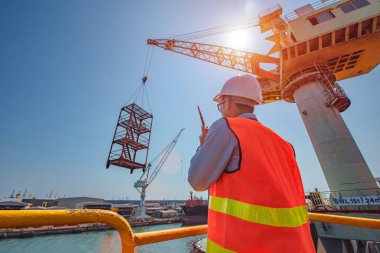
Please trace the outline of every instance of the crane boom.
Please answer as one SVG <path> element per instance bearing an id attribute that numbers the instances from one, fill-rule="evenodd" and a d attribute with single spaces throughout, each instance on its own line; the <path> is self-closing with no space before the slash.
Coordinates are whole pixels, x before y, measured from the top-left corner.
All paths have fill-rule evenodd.
<path id="1" fill-rule="evenodd" d="M 281 100 L 282 96 L 281 92 L 279 71 L 279 59 L 274 57 L 231 48 L 214 45 L 192 42 L 182 41 L 171 39 L 148 39 L 146 44 L 155 46 L 194 58 L 229 68 L 256 75 L 258 80 L 262 87 L 263 97 L 263 103 L 267 103 Z M 273 64 L 276 66 L 272 71 L 265 70 L 260 67 L 260 63 L 268 63 Z"/>
<path id="2" fill-rule="evenodd" d="M 184 129 L 183 127 L 180 131 L 169 145 L 166 151 L 153 172 L 150 177 L 147 181 L 147 185 L 149 185 L 155 178 L 159 172 L 163 165 L 166 161 L 171 152 L 178 141 L 179 137 Z"/>
<path id="3" fill-rule="evenodd" d="M 164 150 L 165 151 L 161 159 L 151 175 L 149 177 L 149 171 L 151 167 L 151 163 L 148 164 L 148 167 L 146 171 L 148 171 L 147 175 L 145 179 L 143 179 L 145 173 L 143 173 L 139 180 L 135 182 L 134 186 L 136 190 L 140 192 L 140 214 L 135 218 L 145 218 L 150 217 L 146 215 L 145 200 L 147 187 L 151 184 L 157 175 L 173 149 L 177 142 L 184 128 L 180 130 L 180 131 L 173 140 Z"/>
<path id="4" fill-rule="evenodd" d="M 273 80 L 279 80 L 279 75 L 263 69 L 258 65 L 261 63 L 272 63 L 278 65 L 280 59 L 273 57 L 254 53 L 246 51 L 240 50 L 214 45 L 192 42 L 182 41 L 170 39 L 148 39 L 146 44 L 156 46 L 171 51 L 195 58 L 229 68 L 264 77 Z"/>

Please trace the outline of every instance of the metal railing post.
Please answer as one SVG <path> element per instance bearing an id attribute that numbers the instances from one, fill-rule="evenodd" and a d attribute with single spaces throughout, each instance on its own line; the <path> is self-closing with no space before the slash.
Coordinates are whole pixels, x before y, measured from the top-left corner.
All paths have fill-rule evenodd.
<path id="1" fill-rule="evenodd" d="M 62 226 L 67 225 L 75 225 L 89 223 L 104 223 L 109 225 L 118 230 L 122 245 L 122 253 L 133 253 L 136 245 L 134 241 L 134 235 L 130 226 L 126 220 L 121 216 L 114 212 L 105 210 L 18 210 L 14 211 L 0 211 L 0 228 L 11 228 L 34 227 L 50 225 Z"/>

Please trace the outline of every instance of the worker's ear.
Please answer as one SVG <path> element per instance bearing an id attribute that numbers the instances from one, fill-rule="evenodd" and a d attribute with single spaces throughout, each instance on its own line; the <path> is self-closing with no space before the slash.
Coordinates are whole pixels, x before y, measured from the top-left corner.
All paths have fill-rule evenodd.
<path id="1" fill-rule="evenodd" d="M 232 108 L 233 104 L 233 102 L 231 98 L 229 96 L 226 100 L 226 109 L 229 110 Z"/>
<path id="2" fill-rule="evenodd" d="M 239 110 L 237 107 L 237 105 L 231 98 L 229 101 L 228 110 Z"/>

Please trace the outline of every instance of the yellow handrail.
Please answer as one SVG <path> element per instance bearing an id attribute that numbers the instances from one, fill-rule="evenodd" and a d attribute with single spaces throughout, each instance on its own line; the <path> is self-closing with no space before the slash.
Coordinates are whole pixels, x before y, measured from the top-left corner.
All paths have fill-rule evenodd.
<path id="1" fill-rule="evenodd" d="M 157 231 L 148 232 L 140 233 L 135 233 L 135 241 L 136 245 L 141 245 L 159 242 L 187 237 L 199 235 L 208 233 L 207 232 L 207 225 L 198 225 L 200 226 L 196 226 L 181 228 L 173 229 Z"/>
<path id="2" fill-rule="evenodd" d="M 207 233 L 207 225 L 161 231 L 141 233 L 133 234 L 132 230 L 128 222 L 121 216 L 114 212 L 105 210 L 18 210 L 14 211 L 0 211 L 0 228 L 17 228 L 34 227 L 50 225 L 60 226 L 69 225 L 74 225 L 90 223 L 102 223 L 107 224 L 118 230 L 122 245 L 122 253 L 133 253 L 136 246 L 157 242 L 198 235 Z"/>
<path id="3" fill-rule="evenodd" d="M 32 227 L 50 225 L 60 226 L 69 225 L 75 225 L 89 223 L 104 223 L 109 225 L 118 230 L 122 244 L 122 253 L 133 253 L 135 247 L 141 245 L 188 237 L 207 233 L 207 225 L 203 225 L 190 227 L 158 231 L 139 233 L 134 234 L 128 222 L 121 216 L 112 211 L 100 210 L 18 210 L 14 211 L 0 211 L 0 228 L 13 228 Z M 308 218 L 314 221 L 332 223 L 344 225 L 364 227 L 369 228 L 380 229 L 380 220 L 376 219 L 372 219 L 342 216 L 308 213 Z"/>
<path id="4" fill-rule="evenodd" d="M 346 216 L 331 215 L 312 213 L 308 213 L 308 218 L 311 220 L 321 222 L 338 224 L 343 225 L 362 227 L 368 228 L 379 229 L 380 229 L 380 220 L 378 219 L 360 218 L 356 217 Z"/>
<path id="5" fill-rule="evenodd" d="M 16 211 L 0 211 L 0 228 L 11 228 L 32 227 L 50 225 L 62 226 L 67 225 L 73 225 L 89 223 L 104 223 L 109 225 L 118 230 L 122 244 L 122 253 L 132 253 L 135 246 L 133 239 L 134 235 L 130 226 L 126 220 L 115 212 L 103 210 L 18 210 Z"/>

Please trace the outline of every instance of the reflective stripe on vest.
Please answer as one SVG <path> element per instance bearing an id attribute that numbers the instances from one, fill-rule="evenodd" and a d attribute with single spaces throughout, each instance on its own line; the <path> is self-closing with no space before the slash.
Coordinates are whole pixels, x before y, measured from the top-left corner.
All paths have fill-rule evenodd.
<path id="1" fill-rule="evenodd" d="M 291 208 L 273 208 L 262 206 L 254 205 L 231 199 L 227 198 L 223 198 L 214 196 L 209 196 L 209 209 L 241 219 L 246 221 L 253 222 L 266 225 L 280 227 L 298 227 L 303 225 L 307 223 L 307 206 L 299 206 Z"/>
<path id="2" fill-rule="evenodd" d="M 207 252 L 216 253 L 235 253 L 235 251 L 230 250 L 226 249 L 209 239 L 207 239 Z"/>

